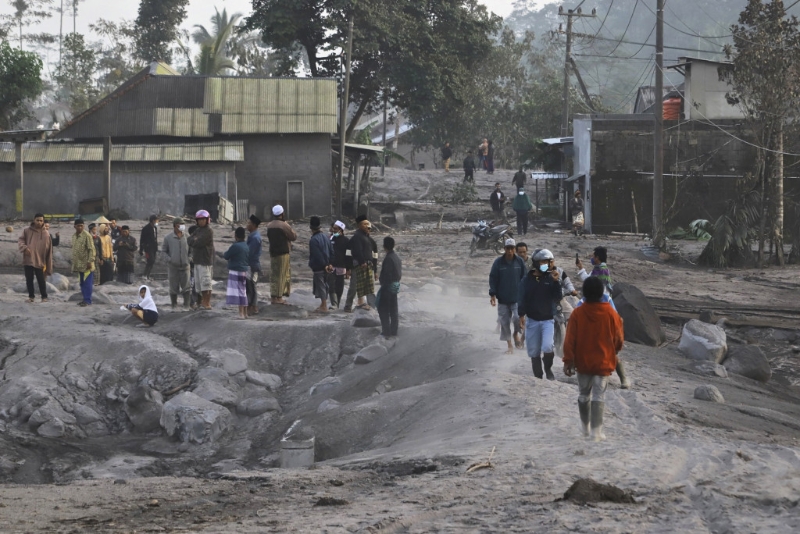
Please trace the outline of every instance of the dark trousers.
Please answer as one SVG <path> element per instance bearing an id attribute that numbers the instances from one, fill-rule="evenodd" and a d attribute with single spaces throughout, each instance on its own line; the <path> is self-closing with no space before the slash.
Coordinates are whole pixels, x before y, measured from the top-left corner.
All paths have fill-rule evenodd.
<path id="1" fill-rule="evenodd" d="M 338 309 L 340 306 L 342 296 L 344 292 L 345 279 L 345 275 L 338 275 L 334 273 L 330 273 L 328 280 L 330 302 L 332 307 Z"/>
<path id="2" fill-rule="evenodd" d="M 470 168 L 471 169 L 465 169 L 464 183 L 465 182 L 474 182 L 474 170 Z"/>
<path id="3" fill-rule="evenodd" d="M 517 215 L 517 220 L 516 222 L 518 235 L 523 235 L 527 233 L 528 225 L 528 212 L 521 210 L 515 210 Z"/>
<path id="4" fill-rule="evenodd" d="M 389 291 L 381 291 L 381 293 L 378 307 L 378 311 L 382 327 L 382 335 L 386 337 L 398 335 L 399 318 L 398 305 L 398 295 Z"/>
<path id="5" fill-rule="evenodd" d="M 145 269 L 143 275 L 147 279 L 150 275 L 153 267 L 156 260 L 157 250 L 150 251 L 145 251 L 146 262 Z"/>
<path id="6" fill-rule="evenodd" d="M 84 273 L 80 273 L 80 286 L 83 298 L 83 301 L 87 304 L 92 304 L 92 297 L 94 278 L 94 272 L 90 272 L 88 276 L 84 277 Z"/>
<path id="7" fill-rule="evenodd" d="M 24 268 L 28 293 L 30 299 L 34 299 L 34 276 L 35 276 L 38 284 L 41 297 L 43 299 L 47 299 L 47 291 L 45 275 L 43 269 L 37 269 L 32 266 L 25 265 Z"/>

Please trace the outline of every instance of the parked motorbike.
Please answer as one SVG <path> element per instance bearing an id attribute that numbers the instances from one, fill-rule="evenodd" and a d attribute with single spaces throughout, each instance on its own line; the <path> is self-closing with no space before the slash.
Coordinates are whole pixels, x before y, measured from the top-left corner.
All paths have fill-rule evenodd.
<path id="1" fill-rule="evenodd" d="M 513 237 L 509 225 L 499 225 L 495 226 L 483 220 L 479 220 L 472 230 L 473 237 L 470 247 L 470 256 L 473 256 L 477 250 L 493 249 L 496 254 L 501 254 L 504 249 L 505 239 Z"/>

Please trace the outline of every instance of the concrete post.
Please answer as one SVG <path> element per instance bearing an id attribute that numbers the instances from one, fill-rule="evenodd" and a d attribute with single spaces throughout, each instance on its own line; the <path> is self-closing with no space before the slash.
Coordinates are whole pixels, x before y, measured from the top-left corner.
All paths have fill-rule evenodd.
<path id="1" fill-rule="evenodd" d="M 103 168 L 104 178 L 103 182 L 104 186 L 103 196 L 105 197 L 110 210 L 112 206 L 111 195 L 111 153 L 112 145 L 110 137 L 105 137 L 103 143 Z"/>
<path id="2" fill-rule="evenodd" d="M 355 191 L 354 196 L 354 217 L 357 217 L 359 214 L 359 197 L 360 181 L 359 174 L 360 158 L 360 154 L 356 154 L 355 159 L 351 160 L 353 167 L 353 175 Z"/>
<path id="3" fill-rule="evenodd" d="M 24 156 L 23 143 L 19 141 L 15 143 L 15 208 L 16 216 L 21 218 L 23 216 L 24 200 Z"/>

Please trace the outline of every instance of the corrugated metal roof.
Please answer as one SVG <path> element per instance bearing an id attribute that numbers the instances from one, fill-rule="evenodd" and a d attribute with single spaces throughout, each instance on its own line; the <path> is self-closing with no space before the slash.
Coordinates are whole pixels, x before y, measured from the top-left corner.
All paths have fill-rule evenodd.
<path id="1" fill-rule="evenodd" d="M 112 161 L 119 162 L 211 161 L 244 161 L 244 149 L 242 141 L 205 143 L 150 145 L 117 145 L 112 147 Z M 82 162 L 103 161 L 102 145 L 63 143 L 29 143 L 24 146 L 23 158 L 26 163 L 51 163 L 84 161 Z M 14 144 L 0 144 L 0 163 L 14 163 L 15 158 Z"/>
<path id="2" fill-rule="evenodd" d="M 209 128 L 209 115 L 205 114 L 202 109 L 179 109 L 159 108 L 155 110 L 153 130 L 153 134 L 158 135 L 181 137 L 211 137 L 212 134 Z"/>

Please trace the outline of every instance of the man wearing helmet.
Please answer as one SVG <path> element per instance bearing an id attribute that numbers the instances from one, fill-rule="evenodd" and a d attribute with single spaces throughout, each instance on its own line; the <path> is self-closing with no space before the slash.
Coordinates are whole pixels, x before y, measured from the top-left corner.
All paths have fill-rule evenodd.
<path id="1" fill-rule="evenodd" d="M 554 302 L 561 300 L 562 294 L 558 271 L 550 268 L 550 262 L 553 258 L 553 254 L 546 248 L 537 252 L 533 258 L 533 267 L 523 279 L 520 285 L 518 303 L 518 310 L 520 326 L 525 328 L 526 345 L 528 354 L 531 359 L 533 372 L 536 377 L 541 379 L 545 373 L 549 380 L 555 379 L 551 369 L 554 357 Z M 542 370 L 542 351 L 544 355 L 544 374 Z"/>
<path id="2" fill-rule="evenodd" d="M 194 232 L 188 237 L 187 242 L 192 251 L 192 257 L 194 265 L 194 276 L 196 289 L 201 295 L 201 307 L 205 309 L 211 309 L 210 301 L 212 292 L 213 272 L 213 264 L 215 254 L 213 240 L 213 231 L 210 226 L 210 213 L 205 210 L 199 210 L 195 217 L 197 226 Z"/>

